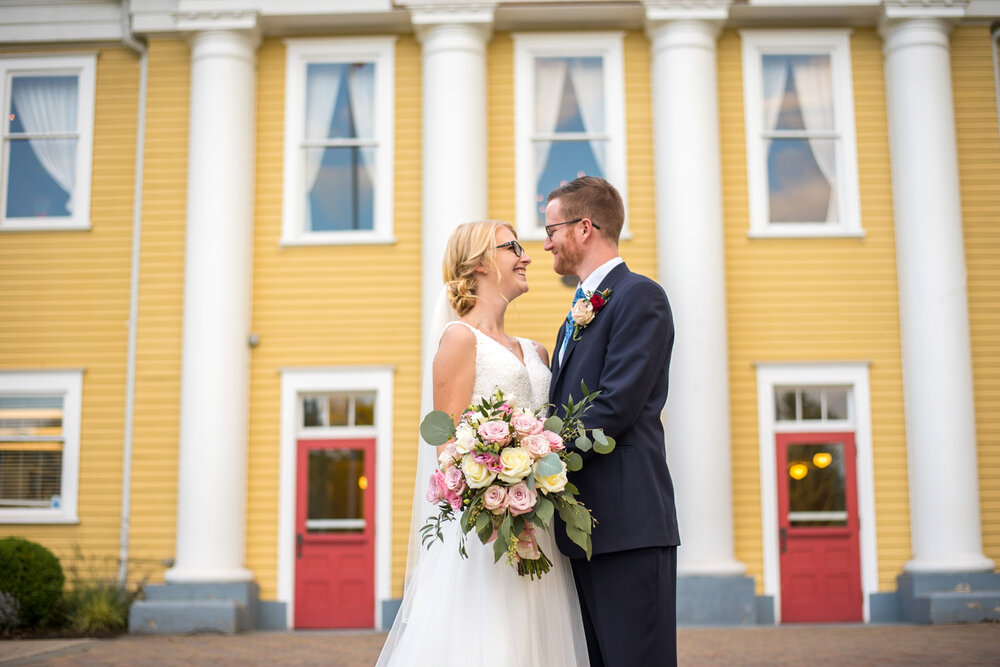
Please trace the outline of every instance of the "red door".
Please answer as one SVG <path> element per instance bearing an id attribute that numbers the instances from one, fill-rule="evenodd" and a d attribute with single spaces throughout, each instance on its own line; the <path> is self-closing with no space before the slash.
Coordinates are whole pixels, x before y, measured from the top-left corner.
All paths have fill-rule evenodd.
<path id="1" fill-rule="evenodd" d="M 295 623 L 296 628 L 370 628 L 374 626 L 374 439 L 351 439 L 347 440 L 298 440 L 296 524 Z"/>
<path id="2" fill-rule="evenodd" d="M 783 622 L 838 622 L 861 621 L 863 617 L 858 520 L 855 441 L 853 433 L 797 433 L 777 435 L 779 535 L 780 543 L 781 612 Z"/>

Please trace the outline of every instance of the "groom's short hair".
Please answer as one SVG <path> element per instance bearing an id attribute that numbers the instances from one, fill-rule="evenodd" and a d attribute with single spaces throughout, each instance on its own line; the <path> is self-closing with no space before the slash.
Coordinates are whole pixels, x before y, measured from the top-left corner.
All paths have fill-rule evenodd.
<path id="1" fill-rule="evenodd" d="M 624 222 L 625 212 L 622 197 L 615 187 L 602 177 L 584 176 L 573 180 L 553 190 L 548 194 L 547 203 L 559 198 L 562 213 L 567 219 L 582 218 L 589 218 L 599 227 L 601 232 L 617 244 Z"/>

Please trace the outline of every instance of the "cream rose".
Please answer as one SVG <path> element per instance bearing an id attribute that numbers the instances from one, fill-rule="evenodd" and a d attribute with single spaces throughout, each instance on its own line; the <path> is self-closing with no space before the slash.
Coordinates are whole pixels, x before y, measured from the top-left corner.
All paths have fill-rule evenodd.
<path id="1" fill-rule="evenodd" d="M 587 326 L 593 319 L 595 314 L 591 302 L 588 298 L 584 297 L 575 302 L 571 310 L 572 319 L 577 326 Z"/>
<path id="2" fill-rule="evenodd" d="M 448 443 L 438 456 L 439 468 L 440 470 L 444 471 L 450 468 L 454 465 L 454 459 L 458 457 L 459 452 L 457 450 L 455 443 Z"/>
<path id="3" fill-rule="evenodd" d="M 536 489 L 538 489 L 546 493 L 558 493 L 564 490 L 568 482 L 567 473 L 566 462 L 560 461 L 562 467 L 561 471 L 555 474 L 547 476 L 540 476 L 537 472 L 537 465 L 534 475 Z"/>
<path id="4" fill-rule="evenodd" d="M 484 465 L 477 462 L 473 459 L 473 454 L 469 453 L 462 458 L 462 468 L 466 481 L 471 488 L 482 488 L 491 484 L 497 476 L 497 473 L 492 472 Z"/>
<path id="5" fill-rule="evenodd" d="M 500 459 L 501 469 L 497 476 L 503 481 L 514 484 L 520 481 L 530 473 L 533 461 L 531 454 L 525 449 L 521 447 L 509 447 L 504 449 L 500 453 Z"/>
<path id="6" fill-rule="evenodd" d="M 455 438 L 455 447 L 458 452 L 463 455 L 472 450 L 476 443 L 476 432 L 471 426 L 466 423 L 460 423 L 456 429 Z"/>

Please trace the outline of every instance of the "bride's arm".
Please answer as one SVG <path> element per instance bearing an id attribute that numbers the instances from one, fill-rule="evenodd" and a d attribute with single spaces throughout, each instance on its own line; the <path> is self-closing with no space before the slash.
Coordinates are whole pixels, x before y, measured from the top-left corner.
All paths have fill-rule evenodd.
<path id="1" fill-rule="evenodd" d="M 451 416 L 457 421 L 471 401 L 475 377 L 476 343 L 474 334 L 465 326 L 450 326 L 442 336 L 440 345 L 433 362 L 433 401 L 434 409 L 443 411 Z M 445 445 L 438 447 L 439 455 Z"/>
<path id="2" fill-rule="evenodd" d="M 543 345 L 536 341 L 532 341 L 533 344 L 541 360 L 545 366 L 549 366 L 549 358 L 547 350 Z"/>

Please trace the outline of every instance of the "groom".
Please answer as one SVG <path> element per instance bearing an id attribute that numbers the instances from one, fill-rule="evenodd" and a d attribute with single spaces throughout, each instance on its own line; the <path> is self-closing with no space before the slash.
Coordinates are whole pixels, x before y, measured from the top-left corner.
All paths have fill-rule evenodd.
<path id="1" fill-rule="evenodd" d="M 553 353 L 550 403 L 562 407 L 570 396 L 581 398 L 581 379 L 590 390 L 601 390 L 584 418 L 586 428 L 601 428 L 618 442 L 613 453 L 595 457 L 593 450 L 580 453 L 586 462 L 583 470 L 570 475 L 580 492 L 579 499 L 591 510 L 597 522 L 592 534 L 593 556 L 588 562 L 583 551 L 568 539 L 563 525 L 556 532 L 559 549 L 571 559 L 592 667 L 676 666 L 676 552 L 679 541 L 672 484 L 665 457 L 664 432 L 660 416 L 667 396 L 669 364 L 674 335 L 671 312 L 666 295 L 657 283 L 628 269 L 618 254 L 618 241 L 624 220 L 624 206 L 619 192 L 603 178 L 581 177 L 549 193 L 545 216 L 547 240 L 544 249 L 552 253 L 556 274 L 577 276 L 586 299 L 598 292 L 603 298 L 577 304 L 559 332 Z"/>

